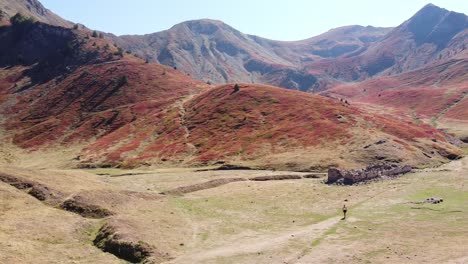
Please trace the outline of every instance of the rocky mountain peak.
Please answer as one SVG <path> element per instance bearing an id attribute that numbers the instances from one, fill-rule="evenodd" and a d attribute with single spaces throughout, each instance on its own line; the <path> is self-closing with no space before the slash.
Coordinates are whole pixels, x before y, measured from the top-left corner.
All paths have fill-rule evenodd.
<path id="1" fill-rule="evenodd" d="M 42 5 L 40 1 L 36 0 L 0 0 L 0 8 L 7 16 L 7 18 L 13 16 L 17 13 L 20 13 L 26 16 L 32 17 L 38 21 L 57 26 L 70 27 L 74 24 L 60 17 L 52 12 Z"/>
<path id="2" fill-rule="evenodd" d="M 419 11 L 405 23 L 404 23 L 402 28 L 412 33 L 417 44 L 420 45 L 423 43 L 433 43 L 439 46 L 445 45 L 452 37 L 468 27 L 468 17 L 461 13 L 452 12 L 434 5 L 432 4 L 428 4 Z"/>

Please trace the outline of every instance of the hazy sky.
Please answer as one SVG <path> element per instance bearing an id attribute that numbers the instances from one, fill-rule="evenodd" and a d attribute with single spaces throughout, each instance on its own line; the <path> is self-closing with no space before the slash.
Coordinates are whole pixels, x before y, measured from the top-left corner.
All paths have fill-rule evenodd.
<path id="1" fill-rule="evenodd" d="M 61 0 L 40 0 L 47 8 L 68 20 L 84 24 L 90 28 L 113 33 L 117 35 L 128 34 L 143 34 L 161 31 L 169 28 L 178 23 L 188 20 L 207 18 L 221 20 L 244 33 L 252 34 L 272 39 L 283 40 L 298 40 L 308 38 L 325 32 L 332 28 L 348 25 L 396 26 L 409 18 L 426 4 L 431 3 L 450 10 L 468 14 L 468 0 L 384 0 L 322 0 L 318 1 L 310 0 L 233 0 L 229 1 L 213 0 L 82 0 L 75 1 Z"/>

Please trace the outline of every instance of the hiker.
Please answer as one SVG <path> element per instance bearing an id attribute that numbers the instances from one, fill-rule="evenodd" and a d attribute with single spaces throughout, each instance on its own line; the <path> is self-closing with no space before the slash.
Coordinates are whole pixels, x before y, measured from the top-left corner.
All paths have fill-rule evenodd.
<path id="1" fill-rule="evenodd" d="M 342 218 L 343 220 L 346 219 L 347 208 L 346 205 L 345 206 L 344 204 L 342 209 L 344 217 Z"/>

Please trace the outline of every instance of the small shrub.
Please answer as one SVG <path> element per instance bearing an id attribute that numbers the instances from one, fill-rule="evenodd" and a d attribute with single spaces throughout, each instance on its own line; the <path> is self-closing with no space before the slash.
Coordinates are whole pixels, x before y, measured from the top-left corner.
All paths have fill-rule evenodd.
<path id="1" fill-rule="evenodd" d="M 98 36 L 99 38 L 103 39 L 104 37 L 103 33 L 99 33 Z"/>
<path id="2" fill-rule="evenodd" d="M 119 56 L 122 57 L 123 57 L 123 49 L 119 47 L 117 52 L 114 54 Z"/>
<path id="3" fill-rule="evenodd" d="M 118 82 L 118 86 L 122 86 L 128 83 L 128 77 L 125 75 L 124 75 L 120 77 Z"/>
<path id="4" fill-rule="evenodd" d="M 98 33 L 94 30 L 92 33 L 92 37 L 96 38 L 97 36 L 98 38 Z"/>
<path id="5" fill-rule="evenodd" d="M 10 21 L 12 25 L 20 25 L 31 24 L 35 22 L 35 21 L 33 18 L 25 16 L 20 13 L 17 13 L 16 15 L 10 18 Z"/>
<path id="6" fill-rule="evenodd" d="M 76 23 L 73 27 L 73 29 L 77 30 L 79 27 L 78 23 L 77 25 Z"/>
<path id="7" fill-rule="evenodd" d="M 82 78 L 90 75 L 89 71 L 86 70 L 82 72 L 80 76 L 80 78 Z"/>
<path id="8" fill-rule="evenodd" d="M 239 91 L 240 90 L 240 86 L 237 84 L 236 83 L 233 89 L 233 93 L 235 93 Z"/>

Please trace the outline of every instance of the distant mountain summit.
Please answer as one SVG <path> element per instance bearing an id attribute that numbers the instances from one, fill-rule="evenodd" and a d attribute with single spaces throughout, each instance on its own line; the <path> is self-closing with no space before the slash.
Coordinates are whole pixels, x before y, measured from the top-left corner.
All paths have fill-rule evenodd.
<path id="1" fill-rule="evenodd" d="M 463 14 L 449 11 L 438 7 L 432 4 L 428 4 L 407 21 L 395 30 L 397 32 L 404 32 L 408 31 L 413 34 L 413 38 L 417 45 L 421 45 L 425 43 L 431 43 L 437 45 L 438 48 L 443 48 L 455 36 L 464 30 L 468 27 L 468 17 Z"/>
<path id="2" fill-rule="evenodd" d="M 71 22 L 65 20 L 44 7 L 38 0 L 0 0 L 0 9 L 6 14 L 7 18 L 13 16 L 18 12 L 24 15 L 35 18 L 38 21 L 58 26 L 69 27 L 73 25 Z"/>
<path id="3" fill-rule="evenodd" d="M 449 58 L 461 53 L 465 50 L 468 45 L 468 17 L 463 14 L 454 12 L 429 4 L 424 7 L 412 17 L 390 32 L 383 40 L 376 44 L 366 53 L 362 55 L 363 59 L 368 61 L 380 57 L 380 61 L 384 62 L 380 71 L 375 74 L 388 75 L 400 73 L 420 67 L 429 63 Z"/>
<path id="4" fill-rule="evenodd" d="M 210 20 L 200 20 L 188 21 L 177 25 L 168 30 L 143 36 L 130 36 L 112 37 L 117 44 L 141 57 L 177 68 L 200 80 L 216 83 L 235 82 L 265 83 L 292 89 L 313 92 L 318 92 L 344 82 L 365 80 L 375 76 L 396 74 L 412 70 L 430 63 L 450 58 L 462 53 L 468 44 L 467 35 L 468 20 L 466 15 L 454 12 L 429 4 L 423 8 L 412 17 L 396 28 L 383 28 L 356 26 L 349 26 L 333 29 L 321 35 L 301 41 L 276 41 L 242 33 L 220 21 Z"/>
<path id="5" fill-rule="evenodd" d="M 204 19 L 184 22 L 177 25 L 168 30 L 143 36 L 134 35 L 130 36 L 111 37 L 117 44 L 137 55 L 146 59 L 175 67 L 191 75 L 196 78 L 207 82 L 220 83 L 240 81 L 251 83 L 267 83 L 304 91 L 312 91 L 320 85 L 314 72 L 308 72 L 304 67 L 312 62 L 349 55 L 354 52 L 364 50 L 373 42 L 383 37 L 390 29 L 382 28 L 349 26 L 332 30 L 322 35 L 307 40 L 288 42 L 271 40 L 243 33 L 220 21 Z"/>

